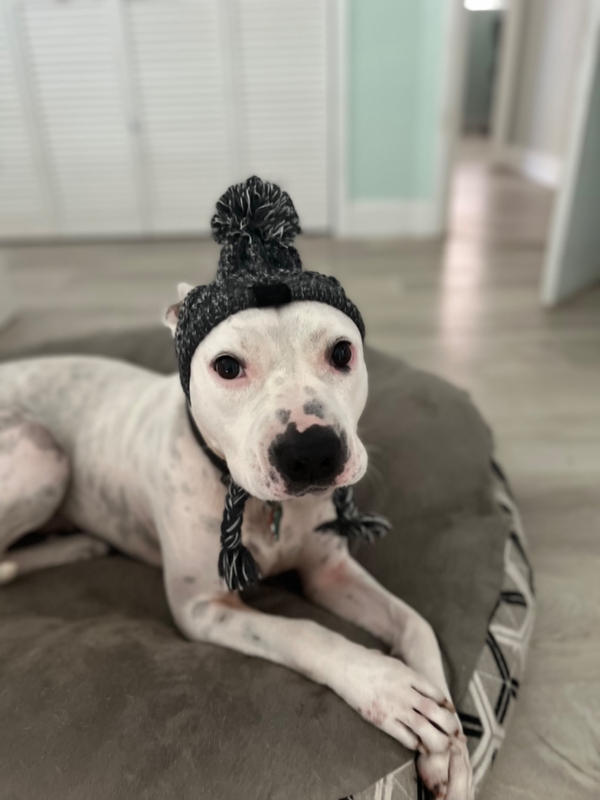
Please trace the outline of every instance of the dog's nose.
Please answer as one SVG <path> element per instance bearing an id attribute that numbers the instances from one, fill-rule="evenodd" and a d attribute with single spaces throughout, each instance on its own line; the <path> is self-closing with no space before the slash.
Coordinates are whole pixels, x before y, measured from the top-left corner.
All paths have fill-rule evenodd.
<path id="1" fill-rule="evenodd" d="M 285 481 L 288 491 L 299 492 L 310 487 L 325 487 L 331 484 L 335 477 L 342 472 L 346 456 L 344 443 L 330 426 L 313 425 L 300 433 L 292 422 L 285 432 L 276 437 L 270 448 L 271 461 Z"/>

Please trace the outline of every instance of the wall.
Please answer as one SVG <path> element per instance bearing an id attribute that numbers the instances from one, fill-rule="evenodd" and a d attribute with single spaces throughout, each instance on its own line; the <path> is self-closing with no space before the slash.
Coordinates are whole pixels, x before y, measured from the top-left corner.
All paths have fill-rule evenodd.
<path id="1" fill-rule="evenodd" d="M 488 133 L 490 128 L 498 43 L 502 22 L 503 12 L 496 10 L 469 12 L 467 16 L 467 64 L 465 78 L 462 130 L 469 132 Z"/>
<path id="2" fill-rule="evenodd" d="M 562 158 L 565 150 L 574 75 L 581 50 L 588 0 L 525 0 L 524 13 L 518 72 L 520 78 L 517 85 L 509 136 L 515 144 Z"/>
<path id="3" fill-rule="evenodd" d="M 560 168 L 566 149 L 572 111 L 572 88 L 576 79 L 589 11 L 589 0 L 513 0 L 519 7 L 521 22 L 518 40 L 513 84 L 510 93 L 504 160 L 520 168 L 532 178 L 548 185 L 556 185 L 560 175 Z"/>
<path id="4" fill-rule="evenodd" d="M 346 198 L 351 207 L 346 232 L 356 231 L 369 214 L 385 217 L 383 228 L 391 233 L 420 232 L 434 223 L 428 218 L 436 189 L 437 150 L 440 135 L 444 48 L 450 3 L 442 0 L 349 0 L 347 26 L 348 125 Z"/>
<path id="5" fill-rule="evenodd" d="M 576 124 L 574 140 L 571 144 L 565 184 L 560 196 L 552 230 L 542 290 L 542 301 L 548 305 L 553 305 L 566 299 L 578 291 L 600 281 L 600 227 L 598 223 L 598 209 L 600 205 L 600 42 L 600 12 L 597 12 L 596 35 L 593 46 L 595 50 L 588 80 L 589 92 L 582 92 L 584 107 L 581 124 Z"/>

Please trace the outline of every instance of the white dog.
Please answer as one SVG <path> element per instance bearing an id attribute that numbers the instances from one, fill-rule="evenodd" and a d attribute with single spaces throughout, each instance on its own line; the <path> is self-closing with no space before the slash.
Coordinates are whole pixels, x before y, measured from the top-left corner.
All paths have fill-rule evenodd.
<path id="1" fill-rule="evenodd" d="M 340 310 L 321 302 L 305 301 L 239 311 L 218 323 L 194 350 L 189 377 L 190 421 L 178 376 L 164 377 L 118 361 L 89 357 L 56 357 L 13 362 L 0 366 L 0 579 L 4 583 L 28 571 L 105 552 L 107 543 L 139 559 L 162 567 L 171 613 L 182 632 L 191 639 L 214 643 L 279 663 L 331 688 L 362 716 L 406 746 L 419 751 L 418 769 L 438 798 L 469 800 L 473 795 L 471 769 L 461 726 L 451 702 L 435 634 L 423 618 L 377 583 L 349 554 L 347 540 L 332 531 L 314 531 L 335 516 L 332 490 L 358 482 L 365 472 L 368 458 L 356 430 L 368 393 L 361 334 L 353 321 Z M 314 622 L 265 614 L 246 606 L 218 573 L 221 517 L 227 491 L 220 472 L 196 439 L 193 424 L 212 452 L 225 461 L 232 480 L 248 492 L 241 537 L 263 577 L 296 568 L 307 598 L 371 632 L 389 646 L 391 655 L 360 646 Z M 59 517 L 81 532 L 24 548 L 6 549 L 28 531 L 39 529 Z M 166 322 L 175 332 L 183 299 L 192 288 L 180 285 L 180 302 L 167 309 Z M 279 502 L 282 514 L 278 536 L 272 530 L 273 501 Z"/>

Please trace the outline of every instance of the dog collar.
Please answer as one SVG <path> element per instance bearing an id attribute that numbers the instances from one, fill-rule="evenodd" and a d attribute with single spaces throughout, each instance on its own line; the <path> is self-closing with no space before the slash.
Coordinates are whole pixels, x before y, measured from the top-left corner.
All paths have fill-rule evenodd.
<path id="1" fill-rule="evenodd" d="M 219 456 L 211 449 L 202 435 L 192 415 L 189 403 L 186 403 L 186 410 L 190 426 L 194 437 L 197 443 L 211 462 L 221 473 L 221 481 L 227 486 L 230 478 L 229 470 L 225 460 Z"/>
<path id="2" fill-rule="evenodd" d="M 195 440 L 213 466 L 217 468 L 221 474 L 221 483 L 228 487 L 231 480 L 226 460 L 217 455 L 213 449 L 209 447 L 204 437 L 201 433 L 187 403 L 185 408 Z M 279 540 L 279 533 L 281 526 L 281 519 L 283 515 L 281 504 L 274 500 L 265 500 L 265 505 L 269 506 L 269 529 L 275 539 Z"/>
<path id="3" fill-rule="evenodd" d="M 189 404 L 186 404 L 186 410 L 191 429 L 194 437 L 197 443 L 211 462 L 221 474 L 221 481 L 224 485 L 228 486 L 231 480 L 229 470 L 225 460 L 219 456 L 211 449 L 202 435 L 191 413 Z M 264 501 L 270 511 L 269 528 L 275 539 L 279 540 L 280 529 L 282 516 L 282 506 L 280 502 L 274 501 Z"/>

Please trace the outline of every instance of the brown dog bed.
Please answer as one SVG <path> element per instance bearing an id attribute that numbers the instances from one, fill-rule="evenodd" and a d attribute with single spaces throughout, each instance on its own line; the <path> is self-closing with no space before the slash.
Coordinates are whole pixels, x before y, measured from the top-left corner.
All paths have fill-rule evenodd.
<path id="1" fill-rule="evenodd" d="M 159 571 L 116 554 L 93 561 L 50 569 L 23 578 L 0 589 L 0 783 L 6 800 L 98 800 L 102 799 L 331 800 L 351 795 L 362 800 L 426 796 L 416 779 L 412 754 L 358 716 L 331 691 L 279 666 L 212 645 L 187 642 L 176 630 L 169 613 Z M 517 689 L 530 630 L 533 605 L 531 579 L 517 513 L 504 477 L 493 463 L 491 433 L 465 393 L 444 381 L 369 349 L 370 398 L 360 426 L 370 454 L 370 471 L 357 490 L 359 505 L 384 513 L 393 523 L 393 532 L 373 545 L 364 545 L 355 555 L 382 584 L 419 610 L 433 625 L 441 645 L 453 697 L 461 711 L 479 784 L 503 736 L 506 716 Z M 91 353 L 121 358 L 165 373 L 175 369 L 171 340 L 165 330 L 152 328 L 96 336 L 46 347 L 44 352 Z M 246 600 L 264 611 L 316 620 L 365 645 L 380 646 L 370 635 L 303 600 L 294 573 L 288 573 L 245 593 Z"/>

